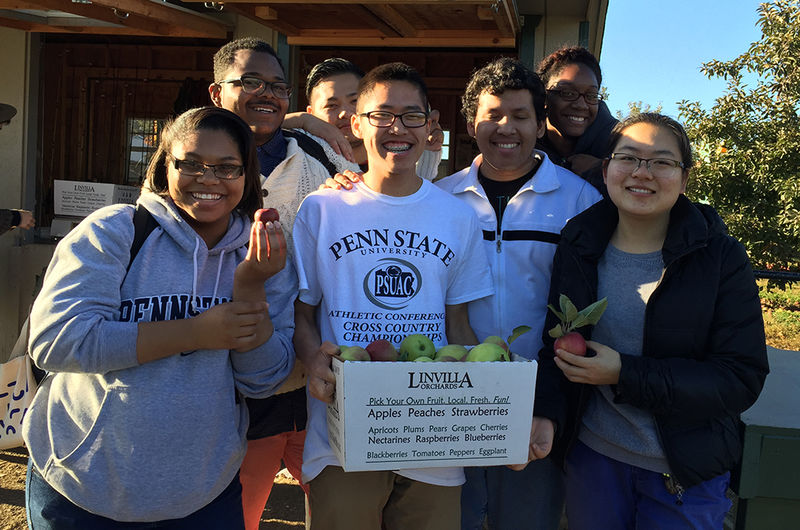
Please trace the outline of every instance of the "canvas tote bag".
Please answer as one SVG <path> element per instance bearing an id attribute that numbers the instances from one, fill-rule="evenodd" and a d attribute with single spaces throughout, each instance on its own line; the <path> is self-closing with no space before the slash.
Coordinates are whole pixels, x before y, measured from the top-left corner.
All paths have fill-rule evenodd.
<path id="1" fill-rule="evenodd" d="M 24 445 L 22 434 L 22 423 L 38 386 L 33 373 L 30 356 L 26 354 L 29 331 L 29 320 L 26 319 L 8 361 L 0 365 L 0 451 Z"/>

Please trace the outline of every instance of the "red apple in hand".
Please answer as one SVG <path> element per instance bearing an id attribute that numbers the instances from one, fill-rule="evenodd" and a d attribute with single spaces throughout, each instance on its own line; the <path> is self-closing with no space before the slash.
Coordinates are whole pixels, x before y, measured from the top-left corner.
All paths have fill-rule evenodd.
<path id="1" fill-rule="evenodd" d="M 556 339 L 554 343 L 554 349 L 556 350 L 561 349 L 566 351 L 575 355 L 584 356 L 586 355 L 587 348 L 585 340 L 580 333 L 573 331 Z"/>
<path id="2" fill-rule="evenodd" d="M 255 215 L 255 219 L 263 223 L 279 221 L 279 215 L 278 211 L 274 208 L 258 209 Z"/>
<path id="3" fill-rule="evenodd" d="M 608 303 L 606 298 L 597 301 L 579 311 L 566 295 L 561 294 L 559 298 L 560 309 L 556 309 L 553 305 L 548 304 L 548 308 L 558 317 L 560 323 L 548 331 L 549 336 L 554 338 L 554 350 L 561 349 L 579 356 L 587 356 L 587 348 L 586 343 L 582 335 L 573 329 L 589 325 L 596 325 L 606 308 Z M 588 356 L 592 358 L 596 353 L 592 351 Z"/>

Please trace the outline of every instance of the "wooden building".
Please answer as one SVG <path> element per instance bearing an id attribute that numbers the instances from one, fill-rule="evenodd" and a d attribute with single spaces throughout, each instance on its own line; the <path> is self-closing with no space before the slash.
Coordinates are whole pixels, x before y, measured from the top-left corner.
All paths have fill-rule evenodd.
<path id="1" fill-rule="evenodd" d="M 34 210 L 38 228 L 32 232 L 13 231 L 0 237 L 0 270 L 7 272 L 0 281 L 0 351 L 9 351 L 28 307 L 36 278 L 49 260 L 55 242 L 50 230 L 54 217 L 54 181 L 59 180 L 138 185 L 161 124 L 176 112 L 208 103 L 207 87 L 212 78 L 212 55 L 225 41 L 242 36 L 257 36 L 273 44 L 283 61 L 295 90 L 290 109 L 305 109 L 304 80 L 311 67 L 325 57 L 347 57 L 365 70 L 382 63 L 401 60 L 419 69 L 429 86 L 431 105 L 441 111 L 441 124 L 448 133 L 447 156 L 439 170 L 446 175 L 470 163 L 474 148 L 460 113 L 460 96 L 471 72 L 495 57 L 511 54 L 533 67 L 544 55 L 564 44 L 581 44 L 600 56 L 608 0 L 402 0 L 396 3 L 377 0 L 230 0 L 223 2 L 163 0 L 0 0 L 0 102 L 12 104 L 20 111 L 9 126 L 0 131 L 0 207 Z"/>

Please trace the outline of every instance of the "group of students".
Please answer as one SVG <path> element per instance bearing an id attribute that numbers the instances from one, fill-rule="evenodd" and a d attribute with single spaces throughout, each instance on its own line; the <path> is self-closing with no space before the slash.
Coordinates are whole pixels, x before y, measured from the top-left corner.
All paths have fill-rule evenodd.
<path id="1" fill-rule="evenodd" d="M 758 293 L 746 255 L 710 206 L 692 204 L 684 195 L 692 161 L 690 143 L 680 123 L 659 114 L 639 114 L 616 124 L 602 101 L 598 62 L 583 48 L 561 49 L 543 61 L 540 76 L 512 58 L 496 59 L 473 73 L 462 99 L 462 112 L 480 153 L 469 167 L 435 182 L 420 177 L 419 158 L 438 149 L 434 120 L 421 74 L 401 62 L 328 75 L 309 87 L 309 113 L 319 101 L 342 106 L 327 121 L 342 132 L 359 164 L 336 163 L 341 174 L 332 180 L 318 159 L 303 153 L 298 139 L 282 131 L 290 90 L 278 58 L 265 42 L 240 38 L 217 52 L 211 106 L 185 112 L 165 128 L 136 206 L 116 205 L 94 212 L 59 243 L 31 315 L 30 353 L 47 374 L 25 419 L 24 434 L 30 453 L 26 501 L 30 528 L 256 528 L 275 473 L 269 461 L 284 458 L 309 495 L 311 529 L 476 529 L 557 528 L 565 501 L 570 528 L 720 528 L 729 504 L 724 492 L 740 452 L 737 416 L 755 401 L 768 371 Z M 405 469 L 401 471 L 343 472 L 328 443 L 325 408 L 336 388 L 330 362 L 356 314 L 376 330 L 388 314 L 431 328 L 434 344 L 471 344 L 527 324 L 534 329 L 515 342 L 515 353 L 539 362 L 528 464 L 514 467 Z M 547 332 L 555 323 L 547 310 L 564 293 L 580 308 L 606 296 L 610 306 L 600 323 L 585 332 L 593 357 L 555 349 Z M 406 300 L 383 302 L 367 280 L 388 270 L 413 272 L 414 282 Z M 155 227 L 131 260 L 140 209 L 154 218 Z M 281 221 L 262 223 L 253 213 L 262 206 L 279 208 Z"/>

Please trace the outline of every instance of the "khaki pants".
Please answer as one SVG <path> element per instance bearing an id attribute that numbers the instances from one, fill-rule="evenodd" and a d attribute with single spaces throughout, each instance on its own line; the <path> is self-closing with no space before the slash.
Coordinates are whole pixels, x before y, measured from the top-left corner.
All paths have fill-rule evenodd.
<path id="1" fill-rule="evenodd" d="M 460 530 L 460 486 L 450 487 L 432 485 L 407 478 L 390 471 L 348 472 L 337 466 L 328 466 L 310 482 L 311 530 L 381 530 L 381 523 L 386 530 Z"/>

